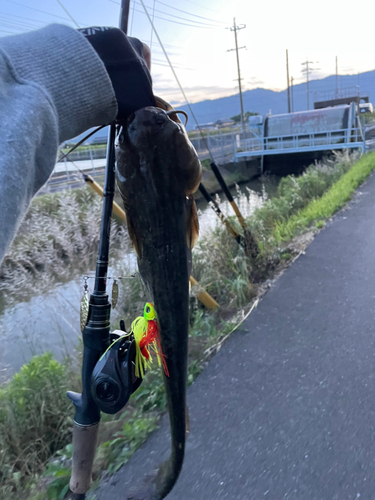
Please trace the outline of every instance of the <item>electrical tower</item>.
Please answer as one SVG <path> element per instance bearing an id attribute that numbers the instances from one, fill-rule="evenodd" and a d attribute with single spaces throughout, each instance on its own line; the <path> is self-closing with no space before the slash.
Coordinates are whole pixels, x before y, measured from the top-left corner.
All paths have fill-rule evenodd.
<path id="1" fill-rule="evenodd" d="M 307 108 L 309 111 L 309 76 L 312 71 L 319 69 L 320 68 L 313 68 L 309 67 L 309 65 L 315 63 L 311 61 L 308 61 L 306 58 L 306 61 L 300 64 L 303 66 L 305 66 L 302 70 L 303 73 L 306 73 L 307 94 Z"/>
<path id="2" fill-rule="evenodd" d="M 235 17 L 233 21 L 233 26 L 228 29 L 231 29 L 229 30 L 234 32 L 235 38 L 235 49 L 231 49 L 227 50 L 227 52 L 236 51 L 237 62 L 238 74 L 238 82 L 240 99 L 241 113 L 241 126 L 243 131 L 244 129 L 244 115 L 243 102 L 242 93 L 241 80 L 240 67 L 238 51 L 242 49 L 247 47 L 245 46 L 238 48 L 237 34 L 238 33 L 236 32 L 247 27 L 243 24 L 239 25 L 236 25 Z"/>

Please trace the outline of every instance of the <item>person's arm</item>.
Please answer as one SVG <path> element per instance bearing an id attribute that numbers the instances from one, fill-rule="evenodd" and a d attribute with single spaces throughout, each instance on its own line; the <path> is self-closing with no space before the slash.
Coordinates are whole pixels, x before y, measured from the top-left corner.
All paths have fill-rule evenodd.
<path id="1" fill-rule="evenodd" d="M 137 79 L 144 83 L 137 105 L 143 107 L 153 103 L 151 82 L 146 68 L 146 75 L 134 51 L 125 50 L 126 61 L 121 61 L 121 67 L 119 72 L 118 61 L 107 61 L 94 44 L 77 31 L 64 25 L 51 25 L 45 28 L 25 34 L 0 38 L 0 264 L 19 226 L 32 198 L 48 179 L 54 167 L 59 144 L 80 134 L 89 128 L 113 122 L 121 111 L 126 117 L 128 100 L 125 89 L 138 88 Z M 112 30 L 106 30 L 105 48 L 116 33 Z M 126 85 L 122 85 L 124 70 L 129 77 Z M 129 96 L 129 102 L 135 102 L 134 96 Z M 122 33 L 127 47 L 128 41 Z"/>
<path id="2" fill-rule="evenodd" d="M 91 127 L 113 121 L 117 114 L 117 104 L 114 91 L 109 77 L 101 60 L 91 46 L 81 34 L 70 28 L 62 25 L 52 25 L 43 29 L 25 34 L 0 39 L 0 257 L 1 261 L 19 226 L 33 196 L 48 179 L 55 165 L 57 149 L 60 143 L 81 133 Z"/>

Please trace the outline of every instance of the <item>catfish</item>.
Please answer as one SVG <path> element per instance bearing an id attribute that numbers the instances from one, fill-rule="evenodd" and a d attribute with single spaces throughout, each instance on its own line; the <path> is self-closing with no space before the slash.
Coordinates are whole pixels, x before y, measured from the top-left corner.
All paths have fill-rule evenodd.
<path id="1" fill-rule="evenodd" d="M 191 268 L 191 251 L 198 238 L 199 228 L 197 212 L 193 196 L 201 180 L 202 168 L 196 152 L 185 131 L 175 114 L 157 107 L 147 107 L 133 113 L 121 126 L 116 147 L 116 169 L 117 185 L 124 203 L 129 235 L 137 256 L 140 275 L 151 297 L 158 317 L 162 352 L 166 362 L 169 376 L 163 375 L 167 399 L 171 434 L 171 453 L 169 459 L 162 463 L 156 472 L 146 477 L 144 484 L 129 493 L 127 498 L 134 500 L 161 500 L 169 493 L 177 481 L 184 459 L 186 433 L 186 398 L 189 310 L 189 279 Z"/>

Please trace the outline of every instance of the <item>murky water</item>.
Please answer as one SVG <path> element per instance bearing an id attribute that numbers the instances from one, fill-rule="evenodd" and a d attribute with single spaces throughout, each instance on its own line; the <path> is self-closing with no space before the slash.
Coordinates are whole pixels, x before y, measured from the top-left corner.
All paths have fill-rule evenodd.
<path id="1" fill-rule="evenodd" d="M 52 285 L 50 291 L 43 295 L 30 296 L 28 302 L 21 302 L 5 310 L 0 316 L 0 332 L 2 347 L 0 355 L 0 379 L 4 380 L 17 370 L 34 355 L 50 350 L 60 361 L 67 353 L 73 354 L 80 336 L 79 319 L 79 307 L 83 289 L 83 282 L 81 274 L 72 265 L 70 282 Z M 240 209 L 244 216 L 251 214 L 255 208 L 261 206 L 264 198 L 264 187 L 259 179 L 242 185 L 240 189 L 242 196 L 232 188 L 232 194 L 238 202 Z M 130 249 L 126 252 L 122 249 L 121 253 L 114 250 L 108 275 L 119 276 L 125 267 L 130 274 L 136 269 L 136 258 Z M 205 202 L 200 201 L 198 207 L 201 234 L 221 223 L 213 211 Z M 228 216 L 234 214 L 230 205 L 227 201 L 221 201 L 220 207 L 224 214 Z M 86 272 L 90 276 L 94 276 L 94 267 Z M 116 311 L 110 319 L 116 322 Z M 89 280 L 89 286 L 92 290 L 93 280 Z"/>

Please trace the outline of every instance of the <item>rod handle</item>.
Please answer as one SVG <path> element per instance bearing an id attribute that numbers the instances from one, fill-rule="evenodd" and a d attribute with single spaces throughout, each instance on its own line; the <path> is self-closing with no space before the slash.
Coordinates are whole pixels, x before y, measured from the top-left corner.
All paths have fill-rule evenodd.
<path id="1" fill-rule="evenodd" d="M 82 426 L 74 422 L 73 429 L 73 453 L 72 472 L 70 482 L 70 490 L 76 494 L 84 494 L 90 489 L 92 478 L 92 468 L 96 450 L 99 426 L 99 423 L 89 426 Z"/>

